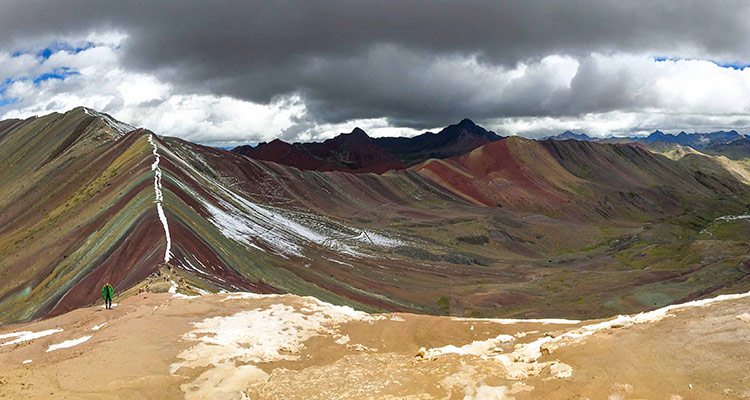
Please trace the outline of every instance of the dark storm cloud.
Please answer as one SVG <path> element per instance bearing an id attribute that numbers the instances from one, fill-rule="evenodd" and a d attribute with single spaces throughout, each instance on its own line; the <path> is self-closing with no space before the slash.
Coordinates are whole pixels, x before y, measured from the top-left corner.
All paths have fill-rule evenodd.
<path id="1" fill-rule="evenodd" d="M 293 92 L 301 95 L 317 122 L 339 122 L 359 118 L 385 117 L 400 126 L 427 127 L 442 125 L 462 117 L 487 118 L 546 115 L 570 115 L 650 106 L 653 99 L 631 88 L 638 85 L 638 77 L 625 70 L 614 76 L 586 59 L 590 54 L 644 53 L 656 56 L 707 58 L 729 63 L 749 62 L 748 2 L 744 1 L 471 1 L 351 1 L 196 1 L 190 0 L 132 3 L 117 1 L 5 1 L 0 6 L 0 47 L 13 51 L 36 39 L 117 29 L 127 34 L 123 62 L 127 67 L 156 75 L 187 92 L 213 93 L 263 103 Z M 501 85 L 495 75 L 524 63 L 533 63 L 551 54 L 576 57 L 581 64 L 569 88 L 558 88 L 548 81 L 551 71 L 541 71 L 492 94 L 492 85 Z M 475 60 L 473 65 L 462 64 L 462 60 Z"/>

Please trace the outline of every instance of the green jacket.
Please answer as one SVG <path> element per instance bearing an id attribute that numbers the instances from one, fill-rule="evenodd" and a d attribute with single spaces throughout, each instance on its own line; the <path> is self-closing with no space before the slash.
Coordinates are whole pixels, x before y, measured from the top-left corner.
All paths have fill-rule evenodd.
<path id="1" fill-rule="evenodd" d="M 104 285 L 102 288 L 102 296 L 105 301 L 107 297 L 107 291 L 109 294 L 110 298 L 113 298 L 114 296 L 114 290 L 112 286 L 110 285 L 111 286 Z"/>

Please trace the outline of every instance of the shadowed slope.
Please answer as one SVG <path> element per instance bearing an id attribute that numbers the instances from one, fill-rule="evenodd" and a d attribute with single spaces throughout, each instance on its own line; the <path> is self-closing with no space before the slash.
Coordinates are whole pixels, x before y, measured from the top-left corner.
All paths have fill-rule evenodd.
<path id="1" fill-rule="evenodd" d="M 375 144 L 373 140 L 361 129 L 355 128 L 351 133 L 339 135 L 334 138 L 318 143 L 314 142 L 289 144 L 277 139 L 269 143 L 261 143 L 254 148 L 250 146 L 239 146 L 231 151 L 254 159 L 269 161 L 298 168 L 302 170 L 329 171 L 337 170 L 360 173 L 367 172 L 381 173 L 394 169 L 402 169 L 406 167 L 403 163 L 392 155 Z"/>

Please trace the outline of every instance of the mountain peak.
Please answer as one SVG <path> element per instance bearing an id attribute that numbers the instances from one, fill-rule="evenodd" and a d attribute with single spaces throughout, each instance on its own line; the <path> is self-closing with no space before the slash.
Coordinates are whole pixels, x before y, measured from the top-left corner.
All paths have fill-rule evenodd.
<path id="1" fill-rule="evenodd" d="M 364 137 L 369 138 L 369 137 L 365 131 L 358 127 L 355 127 L 349 134 L 349 135 L 357 137 Z"/>
<path id="2" fill-rule="evenodd" d="M 136 127 L 124 122 L 118 120 L 114 118 L 108 114 L 101 112 L 85 107 L 77 107 L 72 110 L 68 112 L 84 112 L 86 115 L 100 119 L 112 129 L 120 135 L 123 135 L 136 129 Z"/>
<path id="3" fill-rule="evenodd" d="M 462 119 L 457 125 L 463 127 L 474 127 L 478 126 L 470 119 L 466 118 Z"/>
<path id="4" fill-rule="evenodd" d="M 573 132 L 569 130 L 564 131 L 564 132 L 554 136 L 550 136 L 544 139 L 565 140 L 572 139 L 582 141 L 589 141 L 593 139 L 585 133 L 579 134 Z"/>

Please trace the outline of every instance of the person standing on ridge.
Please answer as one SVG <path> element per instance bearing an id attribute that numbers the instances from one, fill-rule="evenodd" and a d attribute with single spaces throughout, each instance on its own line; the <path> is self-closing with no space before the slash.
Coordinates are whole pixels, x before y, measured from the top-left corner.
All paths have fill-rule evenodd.
<path id="1" fill-rule="evenodd" d="M 112 308 L 112 298 L 114 293 L 114 289 L 113 288 L 108 281 L 102 288 L 102 296 L 105 302 L 105 306 L 107 310 Z"/>

